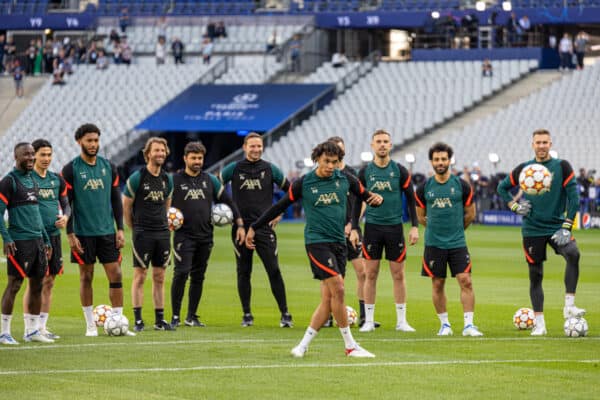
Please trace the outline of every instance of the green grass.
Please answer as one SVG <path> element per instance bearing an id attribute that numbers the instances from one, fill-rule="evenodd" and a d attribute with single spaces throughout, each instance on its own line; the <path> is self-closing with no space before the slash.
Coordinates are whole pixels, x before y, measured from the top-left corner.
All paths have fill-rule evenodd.
<path id="1" fill-rule="evenodd" d="M 597 396 L 600 359 L 600 267 L 600 231 L 584 231 L 575 233 L 582 253 L 577 305 L 588 309 L 589 337 L 577 339 L 565 338 L 562 331 L 563 281 L 564 261 L 550 252 L 545 268 L 546 318 L 549 334 L 546 338 L 531 338 L 528 332 L 518 332 L 511 324 L 511 316 L 518 307 L 529 306 L 527 268 L 522 254 L 519 229 L 475 226 L 469 229 L 467 238 L 473 261 L 473 278 L 476 297 L 475 322 L 485 334 L 484 338 L 463 338 L 460 333 L 462 315 L 456 282 L 449 280 L 447 284 L 450 318 L 459 336 L 440 338 L 435 335 L 439 326 L 430 298 L 430 280 L 420 276 L 421 244 L 409 249 L 407 265 L 409 322 L 418 330 L 413 334 L 396 332 L 390 276 L 385 262 L 379 280 L 376 318 L 383 326 L 371 334 L 362 334 L 353 328 L 354 336 L 363 346 L 377 355 L 375 359 L 355 360 L 344 357 L 342 340 L 337 329 L 322 329 L 304 359 L 293 359 L 288 352 L 299 340 L 319 299 L 318 282 L 312 279 L 304 250 L 301 224 L 283 224 L 278 227 L 280 260 L 287 289 L 289 307 L 296 325 L 293 329 L 278 328 L 279 315 L 260 261 L 255 257 L 252 299 L 255 327 L 240 328 L 241 312 L 236 289 L 235 267 L 228 229 L 217 229 L 214 251 L 210 261 L 199 313 L 207 327 L 203 329 L 181 327 L 175 332 L 146 331 L 133 338 L 84 337 L 85 326 L 79 302 L 77 267 L 66 264 L 66 273 L 57 280 L 49 327 L 63 337 L 53 345 L 25 344 L 15 347 L 0 347 L 0 393 L 2 398 L 93 399 L 163 399 L 302 398 L 306 399 L 389 398 L 547 398 L 589 399 Z M 131 251 L 127 246 L 123 263 L 126 313 L 130 318 Z M 95 304 L 108 302 L 108 285 L 101 266 L 97 266 L 95 282 Z M 23 334 L 21 291 L 14 311 L 13 334 L 18 340 Z M 350 266 L 346 282 L 348 304 L 356 308 L 355 278 Z M 144 314 L 147 325 L 154 321 L 148 281 Z M 6 274 L 0 275 L 0 287 L 5 288 Z M 171 266 L 168 272 L 167 293 L 170 286 Z"/>

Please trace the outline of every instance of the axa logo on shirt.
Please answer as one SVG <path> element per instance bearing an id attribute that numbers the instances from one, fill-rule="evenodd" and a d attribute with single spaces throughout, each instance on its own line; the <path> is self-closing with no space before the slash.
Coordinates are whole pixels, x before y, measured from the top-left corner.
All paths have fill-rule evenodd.
<path id="1" fill-rule="evenodd" d="M 379 191 L 377 192 L 386 191 L 392 191 L 391 183 L 388 181 L 375 181 L 369 190 L 374 191 Z"/>
<path id="2" fill-rule="evenodd" d="M 339 204 L 340 202 L 339 198 L 336 192 L 332 192 L 330 193 L 326 193 L 320 194 L 316 202 L 315 201 L 315 206 L 322 205 L 331 205 L 332 203 Z"/>
<path id="3" fill-rule="evenodd" d="M 55 199 L 55 194 L 53 189 L 44 189 L 40 188 L 38 192 L 39 197 L 45 199 Z"/>
<path id="4" fill-rule="evenodd" d="M 451 198 L 436 198 L 433 202 L 432 207 L 435 208 L 439 208 L 452 207 L 452 201 L 449 199 Z"/>
<path id="5" fill-rule="evenodd" d="M 94 191 L 100 189 L 104 189 L 104 184 L 101 178 L 92 178 L 87 181 L 83 188 L 84 192 L 86 190 L 92 190 Z"/>
<path id="6" fill-rule="evenodd" d="M 160 191 L 150 191 L 144 198 L 144 200 L 147 200 L 160 202 L 164 201 L 164 192 Z"/>
<path id="7" fill-rule="evenodd" d="M 35 192 L 27 192 L 27 201 L 37 201 L 37 198 Z"/>
<path id="8" fill-rule="evenodd" d="M 240 189 L 252 190 L 256 190 L 256 189 L 260 190 L 263 188 L 259 179 L 247 179 L 245 180 L 244 180 L 240 187 Z"/>
<path id="9" fill-rule="evenodd" d="M 205 195 L 202 189 L 198 189 L 192 188 L 193 189 L 189 189 L 184 197 L 184 200 L 195 200 L 206 199 Z"/>

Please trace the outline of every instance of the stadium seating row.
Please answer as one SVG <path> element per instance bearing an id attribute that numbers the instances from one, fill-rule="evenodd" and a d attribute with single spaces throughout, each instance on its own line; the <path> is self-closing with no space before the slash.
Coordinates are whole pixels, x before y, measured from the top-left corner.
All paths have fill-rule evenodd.
<path id="1" fill-rule="evenodd" d="M 215 38 L 213 53 L 256 53 L 265 51 L 267 40 L 273 31 L 277 31 L 278 42 L 283 43 L 292 37 L 294 33 L 300 31 L 303 26 L 297 25 L 232 25 L 227 27 L 227 38 Z M 186 47 L 186 52 L 199 52 L 202 47 L 202 42 L 205 27 L 193 25 L 167 26 L 166 33 L 168 44 L 176 37 L 180 38 Z M 137 53 L 154 53 L 158 35 L 158 28 L 154 26 L 132 26 L 127 31 L 128 42 Z M 96 33 L 102 37 L 106 37 L 104 46 L 110 50 L 110 45 L 108 37 L 112 29 L 119 30 L 116 26 L 103 26 L 98 27 Z"/>
<path id="2" fill-rule="evenodd" d="M 42 136 L 51 140 L 55 148 L 55 166 L 61 166 L 78 154 L 78 149 L 74 142 L 73 135 L 77 127 L 86 121 L 96 123 L 102 131 L 103 154 L 115 154 L 128 145 L 127 132 L 145 118 L 192 84 L 210 68 L 201 64 L 169 65 L 158 66 L 148 63 L 141 63 L 133 66 L 112 66 L 106 71 L 96 70 L 94 66 L 80 66 L 68 80 L 65 86 L 53 86 L 50 81 L 43 87 L 30 104 L 0 139 L 0 170 L 7 171 L 11 169 L 14 163 L 12 153 L 14 145 L 21 141 L 31 141 Z"/>
<path id="3" fill-rule="evenodd" d="M 569 160 L 574 168 L 600 169 L 600 162 L 595 150 L 600 148 L 600 137 L 597 133 L 597 127 L 600 123 L 600 117 L 596 110 L 597 98 L 600 88 L 600 67 L 596 66 L 580 71 L 575 71 L 541 90 L 512 104 L 508 107 L 488 117 L 477 121 L 461 130 L 450 133 L 444 140 L 457 149 L 456 160 L 458 168 L 476 163 L 485 171 L 508 171 L 519 163 L 532 158 L 532 154 L 530 145 L 532 132 L 542 128 L 550 131 L 553 137 L 554 147 L 558 152 L 558 157 Z M 415 170 L 426 171 L 430 168 L 426 159 L 422 157 L 416 159 Z M 488 158 L 489 153 L 499 154 L 500 160 L 497 165 L 493 165 Z M 423 143 L 415 153 L 425 154 L 430 143 Z M 405 156 L 400 154 L 401 160 Z"/>
<path id="4" fill-rule="evenodd" d="M 347 162 L 351 165 L 361 165 L 361 152 L 370 151 L 370 135 L 377 129 L 386 129 L 392 133 L 395 146 L 418 136 L 478 103 L 491 94 L 530 72 L 536 63 L 527 60 L 496 61 L 493 78 L 481 77 L 481 66 L 479 62 L 437 62 L 383 63 L 336 100 L 265 150 L 265 158 L 279 165 L 286 172 L 297 169 L 296 163 L 309 156 L 312 146 L 332 135 L 345 137 L 348 156 Z M 316 82 L 309 76 L 310 82 Z"/>

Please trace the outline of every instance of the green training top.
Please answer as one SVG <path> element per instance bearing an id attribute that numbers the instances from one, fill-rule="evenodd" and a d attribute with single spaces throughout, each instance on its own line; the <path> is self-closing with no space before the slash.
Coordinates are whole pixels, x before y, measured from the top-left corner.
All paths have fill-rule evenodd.
<path id="1" fill-rule="evenodd" d="M 519 183 L 518 179 L 523 167 L 535 163 L 543 165 L 552 173 L 552 181 L 550 191 L 540 195 L 533 195 L 523 194 L 523 197 L 531 202 L 531 213 L 527 216 L 523 217 L 522 232 L 523 237 L 535 237 L 551 235 L 560 229 L 565 217 L 573 221 L 579 208 L 579 198 L 574 171 L 569 163 L 565 160 L 553 158 L 545 162 L 538 162 L 534 159 L 523 163 L 516 167 L 498 186 L 498 194 L 507 202 L 514 200 L 508 190 L 514 187 L 518 187 Z"/>
<path id="2" fill-rule="evenodd" d="M 74 233 L 79 236 L 103 236 L 115 233 L 115 218 L 113 214 L 111 199 L 112 188 L 119 186 L 119 180 L 116 170 L 107 159 L 97 156 L 95 165 L 89 165 L 79 155 L 64 167 L 62 175 L 66 182 L 72 204 L 72 216 Z"/>
<path id="3" fill-rule="evenodd" d="M 371 162 L 361 169 L 358 176 L 365 189 L 371 192 L 379 194 L 384 197 L 384 203 L 378 207 L 374 207 L 367 205 L 365 214 L 366 222 L 381 225 L 396 225 L 402 223 L 403 208 L 402 201 L 402 192 L 410 188 L 412 197 L 411 176 L 407 169 L 395 162 L 391 161 L 386 166 L 382 168 Z"/>
<path id="4" fill-rule="evenodd" d="M 34 170 L 32 172 L 32 176 L 39 188 L 38 198 L 40 213 L 46 230 L 49 236 L 55 236 L 60 234 L 60 229 L 54 226 L 60 212 L 60 196 L 67 196 L 67 189 L 64 180 L 57 174 L 47 170 L 46 177 L 42 177 Z"/>
<path id="5" fill-rule="evenodd" d="M 432 176 L 419 186 L 415 194 L 417 206 L 426 210 L 427 222 L 425 233 L 425 245 L 445 249 L 452 249 L 466 247 L 466 243 L 464 231 L 464 207 L 472 205 L 473 191 L 468 183 L 455 175 L 451 175 L 446 183 L 440 183 Z"/>
<path id="6" fill-rule="evenodd" d="M 43 238 L 46 244 L 49 244 L 49 238 L 43 224 L 38 202 L 38 188 L 32 177 L 31 172 L 24 172 L 15 168 L 6 176 L 0 182 L 0 215 L 3 215 L 8 208 L 8 230 L 4 222 L 0 223 L 0 233 L 5 244 L 10 243 L 16 240 L 30 240 Z"/>

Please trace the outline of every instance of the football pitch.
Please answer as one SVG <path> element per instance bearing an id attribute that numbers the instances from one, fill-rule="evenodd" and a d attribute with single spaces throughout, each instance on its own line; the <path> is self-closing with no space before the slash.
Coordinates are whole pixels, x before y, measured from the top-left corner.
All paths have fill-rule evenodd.
<path id="1" fill-rule="evenodd" d="M 473 263 L 473 281 L 476 298 L 475 322 L 486 336 L 482 338 L 461 337 L 462 315 L 457 284 L 450 278 L 447 283 L 448 309 L 455 337 L 436 337 L 439 324 L 432 305 L 430 280 L 420 276 L 423 230 L 419 244 L 407 250 L 408 320 L 417 331 L 413 333 L 397 332 L 389 269 L 384 261 L 379 277 L 376 318 L 383 326 L 371 333 L 352 332 L 359 343 L 378 357 L 371 359 L 350 359 L 344 355 L 342 338 L 337 328 L 322 328 L 303 359 L 293 359 L 288 351 L 299 341 L 319 300 L 318 282 L 312 279 L 302 236 L 303 224 L 285 223 L 277 226 L 280 260 L 295 328 L 279 329 L 279 314 L 260 260 L 255 256 L 252 299 L 255 327 L 241 328 L 242 315 L 236 288 L 235 265 L 228 227 L 215 229 L 215 245 L 208 268 L 199 314 L 207 328 L 180 327 L 176 332 L 152 331 L 153 317 L 150 280 L 146 284 L 144 315 L 147 330 L 134 337 L 84 337 L 85 325 L 79 301 L 79 275 L 76 266 L 65 262 L 65 274 L 57 278 L 48 328 L 62 337 L 51 345 L 23 343 L 22 289 L 17 298 L 12 325 L 13 336 L 22 343 L 16 347 L 0 346 L 0 394 L 2 399 L 256 399 L 353 399 L 395 399 L 408 398 L 469 399 L 545 398 L 589 399 L 598 397 L 600 364 L 600 231 L 579 231 L 575 233 L 582 255 L 576 305 L 586 308 L 590 330 L 587 338 L 566 338 L 563 332 L 564 260 L 550 251 L 545 267 L 545 311 L 548 337 L 531 338 L 528 331 L 517 331 L 512 324 L 512 315 L 519 307 L 530 307 L 528 275 L 518 228 L 473 226 L 466 232 Z M 130 290 L 132 278 L 130 233 L 124 255 L 125 314 L 132 321 Z M 108 302 L 108 284 L 101 266 L 97 266 L 94 284 L 95 305 Z M 357 309 L 355 274 L 349 264 L 346 280 L 346 303 Z M 170 319 L 169 287 L 173 267 L 169 267 L 166 289 L 166 316 Z M 7 281 L 4 261 L 0 279 L 2 291 Z M 186 296 L 182 312 L 188 310 Z"/>

